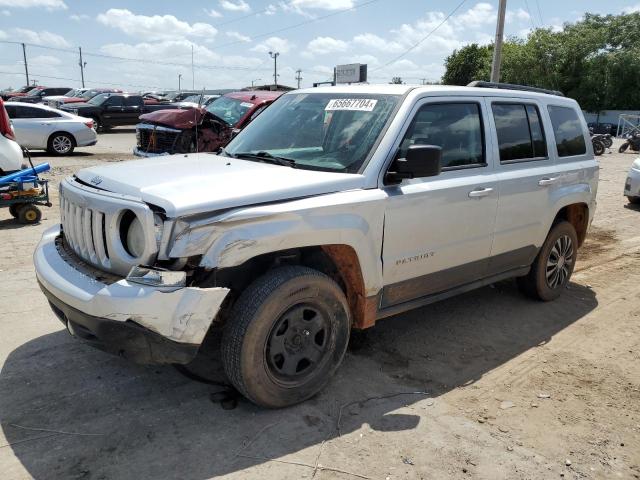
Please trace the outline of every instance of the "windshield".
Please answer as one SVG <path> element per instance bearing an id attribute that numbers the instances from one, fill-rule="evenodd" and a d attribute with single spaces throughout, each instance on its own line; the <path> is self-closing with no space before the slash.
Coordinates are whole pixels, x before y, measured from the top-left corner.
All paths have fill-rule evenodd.
<path id="1" fill-rule="evenodd" d="M 95 95 L 94 97 L 87 101 L 87 103 L 94 105 L 101 105 L 107 99 L 112 95 L 108 93 L 103 93 L 101 94 Z"/>
<path id="2" fill-rule="evenodd" d="M 400 99 L 397 95 L 320 93 L 285 94 L 261 114 L 224 149 L 231 156 L 246 153 L 258 153 L 281 157 L 295 161 L 296 167 L 353 173 L 358 171 L 370 152 Z"/>
<path id="3" fill-rule="evenodd" d="M 80 95 L 80 98 L 86 99 L 90 99 L 94 97 L 100 93 L 99 91 L 93 90 L 88 90 L 90 91 L 86 91 Z"/>
<path id="4" fill-rule="evenodd" d="M 27 95 L 28 96 L 32 97 L 33 96 L 39 96 L 42 94 L 43 90 L 39 88 L 35 88 L 35 89 L 30 90 Z"/>
<path id="5" fill-rule="evenodd" d="M 237 99 L 223 96 L 210 103 L 206 108 L 207 111 L 217 116 L 231 126 L 235 126 L 238 122 L 254 105 L 253 103 L 244 101 Z"/>
<path id="6" fill-rule="evenodd" d="M 82 91 L 75 89 L 77 90 L 71 90 L 64 94 L 65 97 L 74 97 L 78 96 L 81 92 Z"/>

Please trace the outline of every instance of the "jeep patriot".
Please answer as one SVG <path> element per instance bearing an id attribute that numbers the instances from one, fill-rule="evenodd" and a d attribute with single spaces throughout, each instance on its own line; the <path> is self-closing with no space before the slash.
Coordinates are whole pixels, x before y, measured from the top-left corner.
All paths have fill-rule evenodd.
<path id="1" fill-rule="evenodd" d="M 34 254 L 37 278 L 54 311 L 72 335 L 96 347 L 140 363 L 187 364 L 196 356 L 206 334 L 221 332 L 221 356 L 226 374 L 235 388 L 258 405 L 279 408 L 300 402 L 320 391 L 341 363 L 352 329 L 367 329 L 381 319 L 504 279 L 514 278 L 524 294 L 542 301 L 554 300 L 565 290 L 595 210 L 598 170 L 585 121 L 577 103 L 557 93 L 511 85 L 476 82 L 470 86 L 357 85 L 294 90 L 280 97 L 219 152 L 168 156 L 87 168 L 64 180 L 60 187 L 61 224 L 46 231 Z"/>

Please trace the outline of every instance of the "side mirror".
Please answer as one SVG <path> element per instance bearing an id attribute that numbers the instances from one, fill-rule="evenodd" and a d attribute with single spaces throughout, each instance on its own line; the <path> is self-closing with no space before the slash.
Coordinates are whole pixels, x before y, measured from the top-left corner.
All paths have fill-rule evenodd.
<path id="1" fill-rule="evenodd" d="M 405 158 L 397 158 L 391 165 L 385 176 L 385 183 L 390 184 L 395 184 L 399 183 L 404 179 L 418 178 L 436 176 L 441 173 L 441 166 L 442 148 L 434 145 L 411 145 L 408 148 Z"/>

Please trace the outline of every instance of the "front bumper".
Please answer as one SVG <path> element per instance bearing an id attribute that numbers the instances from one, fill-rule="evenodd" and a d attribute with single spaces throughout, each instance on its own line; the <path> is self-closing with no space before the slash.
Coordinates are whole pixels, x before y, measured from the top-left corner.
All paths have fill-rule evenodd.
<path id="1" fill-rule="evenodd" d="M 628 197 L 640 197 L 640 171 L 634 168 L 630 168 L 625 184 L 624 195 Z"/>
<path id="2" fill-rule="evenodd" d="M 167 156 L 172 154 L 168 152 L 157 153 L 149 152 L 143 150 L 138 147 L 134 147 L 133 152 L 134 155 L 140 157 L 146 157 L 146 158 L 150 157 Z"/>
<path id="3" fill-rule="evenodd" d="M 138 284 L 99 271 L 88 266 L 65 250 L 60 239 L 59 225 L 46 230 L 34 253 L 34 261 L 37 279 L 56 313 L 67 324 L 71 325 L 70 331 L 80 338 L 104 350 L 120 354 L 139 363 L 185 363 L 194 356 L 216 316 L 229 290 L 225 288 L 168 287 L 156 287 Z"/>

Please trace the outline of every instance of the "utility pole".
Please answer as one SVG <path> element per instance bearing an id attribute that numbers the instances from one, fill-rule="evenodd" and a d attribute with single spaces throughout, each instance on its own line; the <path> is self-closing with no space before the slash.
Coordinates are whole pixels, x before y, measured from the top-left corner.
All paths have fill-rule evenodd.
<path id="1" fill-rule="evenodd" d="M 254 84 L 256 81 L 263 80 L 260 78 L 252 80 L 251 81 L 251 88 L 255 87 L 254 86 Z"/>
<path id="2" fill-rule="evenodd" d="M 27 60 L 26 53 L 26 48 L 25 43 L 22 43 L 23 54 L 26 79 L 27 85 L 29 85 L 29 76 Z"/>
<path id="3" fill-rule="evenodd" d="M 84 72 L 84 68 L 86 65 L 86 64 L 83 60 L 81 47 L 77 47 L 79 48 L 79 64 L 81 71 L 81 77 L 82 85 L 83 89 L 85 87 Z"/>
<path id="4" fill-rule="evenodd" d="M 277 80 L 277 75 L 278 77 L 277 70 L 277 58 L 280 54 L 279 52 L 275 52 L 269 51 L 269 53 L 270 57 L 274 59 L 274 83 L 276 91 L 278 87 Z"/>
<path id="5" fill-rule="evenodd" d="M 299 69 L 296 71 L 296 75 L 297 74 L 295 78 L 297 81 L 297 88 L 300 89 L 301 80 L 303 79 L 301 76 L 302 71 L 303 70 Z"/>
<path id="6" fill-rule="evenodd" d="M 195 86 L 194 61 L 194 52 L 193 43 L 191 46 L 191 58 L 192 78 L 192 90 L 195 90 Z"/>
<path id="7" fill-rule="evenodd" d="M 491 82 L 500 82 L 500 75 L 501 57 L 504 29 L 506 5 L 506 0 L 499 0 L 499 5 L 497 21 L 496 32 L 491 73 Z"/>
<path id="8" fill-rule="evenodd" d="M 421 79 L 421 84 L 423 85 L 427 85 L 426 84 L 427 79 L 425 78 L 421 78 L 420 81 Z"/>
<path id="9" fill-rule="evenodd" d="M 182 74 L 178 74 L 178 91 L 181 91 L 181 80 Z"/>

